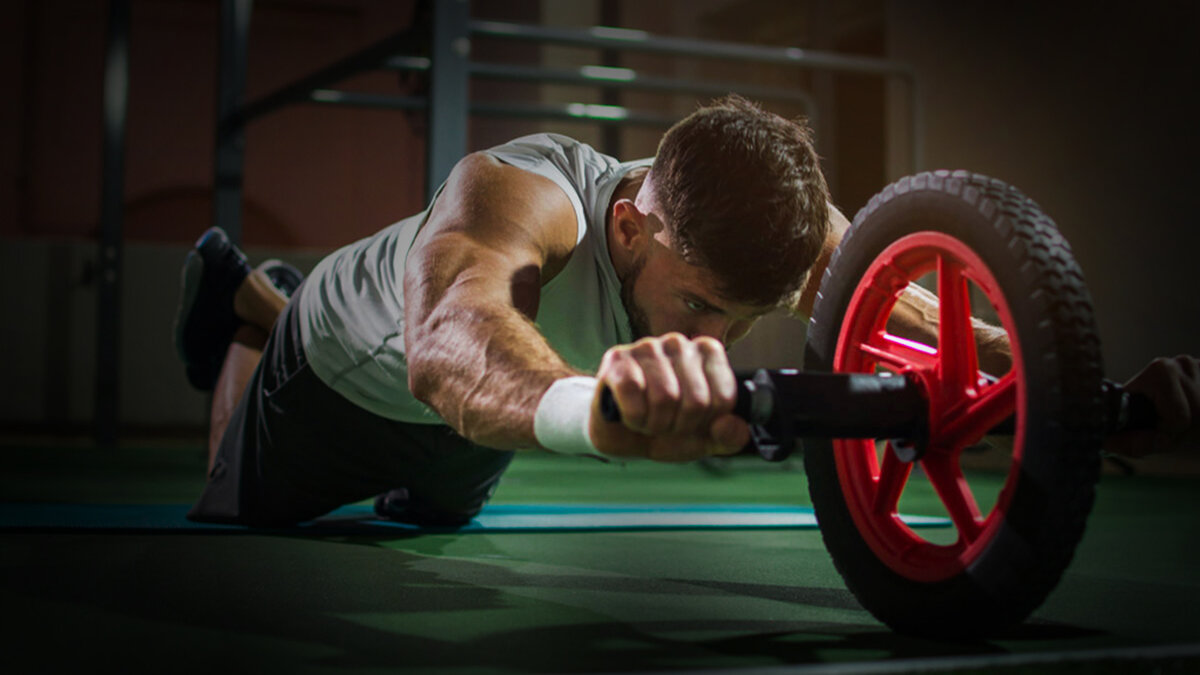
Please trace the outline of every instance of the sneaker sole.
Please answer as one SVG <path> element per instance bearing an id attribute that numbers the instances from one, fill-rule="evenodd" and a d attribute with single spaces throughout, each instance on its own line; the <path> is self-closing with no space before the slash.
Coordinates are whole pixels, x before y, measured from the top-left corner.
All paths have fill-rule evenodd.
<path id="1" fill-rule="evenodd" d="M 271 281 L 275 288 L 289 298 L 291 297 L 304 280 L 304 275 L 294 266 L 281 260 L 273 258 L 265 261 L 258 266 L 257 270 L 264 272 Z"/>

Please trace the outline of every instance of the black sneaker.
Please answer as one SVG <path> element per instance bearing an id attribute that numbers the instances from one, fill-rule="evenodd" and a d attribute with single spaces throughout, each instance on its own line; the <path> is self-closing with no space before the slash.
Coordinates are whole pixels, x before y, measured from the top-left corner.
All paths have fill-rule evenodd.
<path id="1" fill-rule="evenodd" d="M 199 390 L 210 391 L 214 386 L 234 334 L 241 322 L 234 312 L 234 294 L 251 271 L 245 255 L 231 243 L 222 229 L 214 227 L 205 232 L 197 241 L 193 250 L 186 255 L 181 275 L 181 294 L 174 325 L 174 335 L 177 352 L 185 365 L 189 382 Z"/>
<path id="2" fill-rule="evenodd" d="M 377 495 L 374 501 L 374 511 L 380 517 L 387 520 L 426 527 L 449 528 L 457 528 L 467 525 L 474 515 L 447 512 L 429 507 L 412 498 L 408 490 L 404 488 L 396 488 L 387 492 Z"/>
<path id="3" fill-rule="evenodd" d="M 400 521 L 402 516 L 406 510 L 409 502 L 409 494 L 406 488 L 397 488 L 377 495 L 374 501 L 374 512 L 382 518 Z"/>
<path id="4" fill-rule="evenodd" d="M 270 259 L 262 263 L 257 269 L 263 271 L 275 287 L 283 293 L 286 297 L 291 298 L 294 293 L 304 280 L 304 275 L 296 267 L 277 259 Z"/>

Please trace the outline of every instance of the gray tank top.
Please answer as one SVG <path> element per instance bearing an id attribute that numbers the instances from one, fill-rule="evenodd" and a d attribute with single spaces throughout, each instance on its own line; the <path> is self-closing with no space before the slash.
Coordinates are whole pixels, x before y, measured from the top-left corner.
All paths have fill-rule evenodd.
<path id="1" fill-rule="evenodd" d="M 298 299 L 303 347 L 314 373 L 325 383 L 357 405 L 385 418 L 414 423 L 444 423 L 441 418 L 409 393 L 404 338 L 403 280 L 405 260 L 417 233 L 430 214 L 428 209 L 391 225 L 372 236 L 341 248 L 322 260 L 310 274 Z M 542 288 L 536 323 L 551 346 L 572 366 L 593 373 L 608 347 L 631 341 L 630 322 L 620 299 L 620 286 L 608 252 L 606 230 L 608 204 L 619 182 L 632 169 L 650 165 L 651 159 L 622 163 L 578 141 L 553 133 L 522 137 L 486 152 L 501 161 L 548 178 L 564 191 L 575 208 L 578 230 L 576 247 L 565 267 Z"/>

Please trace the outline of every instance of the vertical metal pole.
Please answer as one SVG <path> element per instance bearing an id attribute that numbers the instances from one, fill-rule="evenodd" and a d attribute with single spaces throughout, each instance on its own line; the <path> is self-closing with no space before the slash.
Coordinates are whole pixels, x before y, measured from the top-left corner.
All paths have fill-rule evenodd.
<path id="1" fill-rule="evenodd" d="M 213 224 L 224 229 L 233 243 L 240 244 L 242 236 L 242 211 L 245 143 L 243 121 L 238 111 L 243 103 L 246 79 L 248 34 L 254 0 L 223 0 L 221 6 L 218 67 L 218 80 L 214 171 Z"/>
<path id="2" fill-rule="evenodd" d="M 469 4 L 468 0 L 434 0 L 432 36 L 426 177 L 426 196 L 428 201 L 447 177 L 455 164 L 467 152 L 468 100 L 468 60 L 470 49 L 470 40 L 468 36 Z"/>
<path id="3" fill-rule="evenodd" d="M 98 260 L 98 291 L 95 398 L 94 405 L 94 438 L 99 445 L 115 444 L 119 419 L 120 307 L 122 258 L 124 174 L 124 152 L 129 83 L 129 35 L 130 9 L 128 0 L 110 0 L 108 35 L 104 87 L 102 187 Z"/>

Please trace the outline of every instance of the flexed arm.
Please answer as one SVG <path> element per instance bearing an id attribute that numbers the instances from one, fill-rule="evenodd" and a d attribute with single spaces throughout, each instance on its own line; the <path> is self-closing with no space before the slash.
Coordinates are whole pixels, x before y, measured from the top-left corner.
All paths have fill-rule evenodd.
<path id="1" fill-rule="evenodd" d="M 556 354 L 533 323 L 542 285 L 562 270 L 575 246 L 577 231 L 575 211 L 566 196 L 548 179 L 505 165 L 484 154 L 463 159 L 451 175 L 407 261 L 405 277 L 405 338 L 410 390 L 463 436 L 481 445 L 498 449 L 545 448 L 674 461 L 736 451 L 749 435 L 744 423 L 729 416 L 733 403 L 732 374 L 722 348 L 674 334 L 610 348 L 597 379 L 567 379 L 580 374 Z M 628 428 L 601 420 L 594 398 L 602 380 L 614 385 L 623 401 L 647 395 L 646 422 Z M 535 435 L 535 419 L 543 423 L 543 436 Z M 712 396 L 714 382 L 729 382 Z M 624 385 L 626 380 L 636 381 L 633 393 Z"/>
<path id="2" fill-rule="evenodd" d="M 554 380 L 577 374 L 550 346 L 534 325 L 541 286 L 563 268 L 576 242 L 576 214 L 566 195 L 548 179 L 504 164 L 489 156 L 478 154 L 466 157 L 454 170 L 409 253 L 404 280 L 405 340 L 410 390 L 463 436 L 480 445 L 500 449 L 536 448 L 532 420 L 540 397 Z"/>

